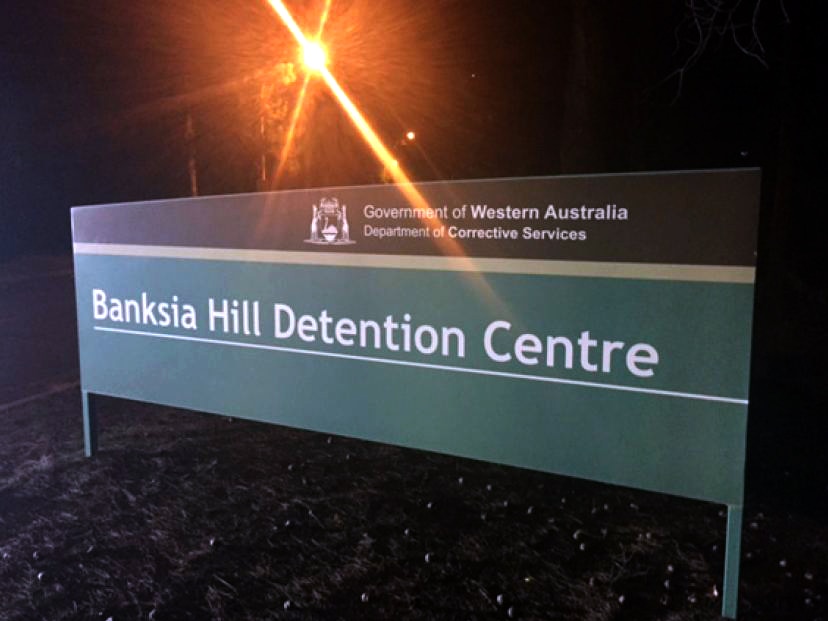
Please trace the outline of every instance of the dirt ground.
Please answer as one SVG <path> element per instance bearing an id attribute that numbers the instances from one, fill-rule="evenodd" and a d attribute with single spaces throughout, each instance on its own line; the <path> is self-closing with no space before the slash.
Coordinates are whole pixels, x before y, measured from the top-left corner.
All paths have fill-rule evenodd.
<path id="1" fill-rule="evenodd" d="M 69 390 L 4 412 L 0 452 L 0 619 L 453 619 L 714 619 L 720 607 L 725 521 L 723 507 L 432 454 L 255 423 L 117 400 L 104 400 L 101 413 L 102 451 L 93 459 L 83 458 L 78 393 Z M 828 528 L 805 517 L 754 506 L 746 512 L 740 609 L 742 619 L 825 619 L 828 578 Z"/>
<path id="2" fill-rule="evenodd" d="M 33 278 L 23 268 L 0 279 L 0 337 L 17 348 L 0 353 L 5 400 L 0 401 L 0 620 L 127 619 L 482 619 L 690 620 L 719 618 L 726 512 L 720 506 L 344 438 L 112 399 L 101 401 L 101 452 L 91 460 L 83 457 L 74 345 L 71 281 L 50 263 Z M 752 432 L 742 556 L 740 619 L 828 619 L 828 528 L 823 512 L 828 498 L 822 453 L 823 437 L 785 436 L 778 427 L 759 424 Z M 760 402 L 782 408 L 770 393 L 760 393 Z M 25 306 L 32 300 L 53 301 L 34 310 Z"/>

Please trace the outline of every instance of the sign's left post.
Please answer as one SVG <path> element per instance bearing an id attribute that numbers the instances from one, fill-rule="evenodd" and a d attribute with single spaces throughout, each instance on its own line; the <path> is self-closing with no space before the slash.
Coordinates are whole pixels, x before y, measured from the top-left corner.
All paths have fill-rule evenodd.
<path id="1" fill-rule="evenodd" d="M 83 427 L 84 439 L 84 451 L 86 457 L 91 457 L 97 452 L 98 444 L 98 427 L 97 422 L 96 399 L 95 395 L 86 390 L 82 390 Z"/>

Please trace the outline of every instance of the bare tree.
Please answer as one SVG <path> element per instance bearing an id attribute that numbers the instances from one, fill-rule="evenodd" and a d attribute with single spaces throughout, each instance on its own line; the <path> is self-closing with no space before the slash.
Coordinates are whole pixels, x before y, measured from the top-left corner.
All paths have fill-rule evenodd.
<path id="1" fill-rule="evenodd" d="M 763 66 L 767 68 L 766 52 L 760 35 L 759 23 L 762 10 L 762 0 L 685 0 L 685 9 L 683 18 L 675 30 L 676 51 L 682 59 L 680 65 L 665 78 L 665 82 L 675 79 L 677 83 L 674 101 L 680 96 L 685 76 L 700 60 L 713 45 L 721 45 L 730 42 L 740 51 Z M 789 24 L 790 20 L 784 0 L 778 0 L 778 7 L 784 22 Z"/>

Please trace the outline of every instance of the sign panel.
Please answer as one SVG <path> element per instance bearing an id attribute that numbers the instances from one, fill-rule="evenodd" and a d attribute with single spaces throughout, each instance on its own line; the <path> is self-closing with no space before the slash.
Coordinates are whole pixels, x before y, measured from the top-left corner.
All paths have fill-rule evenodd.
<path id="1" fill-rule="evenodd" d="M 759 180 L 757 170 L 718 171 L 516 179 L 415 184 L 418 200 L 398 186 L 349 187 L 74 208 L 72 213 L 83 390 L 374 440 L 728 504 L 732 530 L 738 531 L 742 504 Z M 728 547 L 730 582 L 735 581 L 738 555 L 738 539 Z M 88 453 L 95 447 L 91 414 L 87 424 Z"/>

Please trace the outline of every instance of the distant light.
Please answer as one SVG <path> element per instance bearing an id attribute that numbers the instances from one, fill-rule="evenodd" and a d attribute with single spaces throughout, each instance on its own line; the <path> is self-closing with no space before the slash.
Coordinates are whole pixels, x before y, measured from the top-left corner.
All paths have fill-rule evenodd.
<path id="1" fill-rule="evenodd" d="M 320 43 L 312 41 L 307 41 L 303 47 L 303 61 L 307 69 L 314 72 L 321 72 L 327 64 L 327 53 Z"/>
<path id="2" fill-rule="evenodd" d="M 413 141 L 416 137 L 416 135 L 414 131 L 408 131 L 406 134 L 406 139 L 410 141 Z"/>

